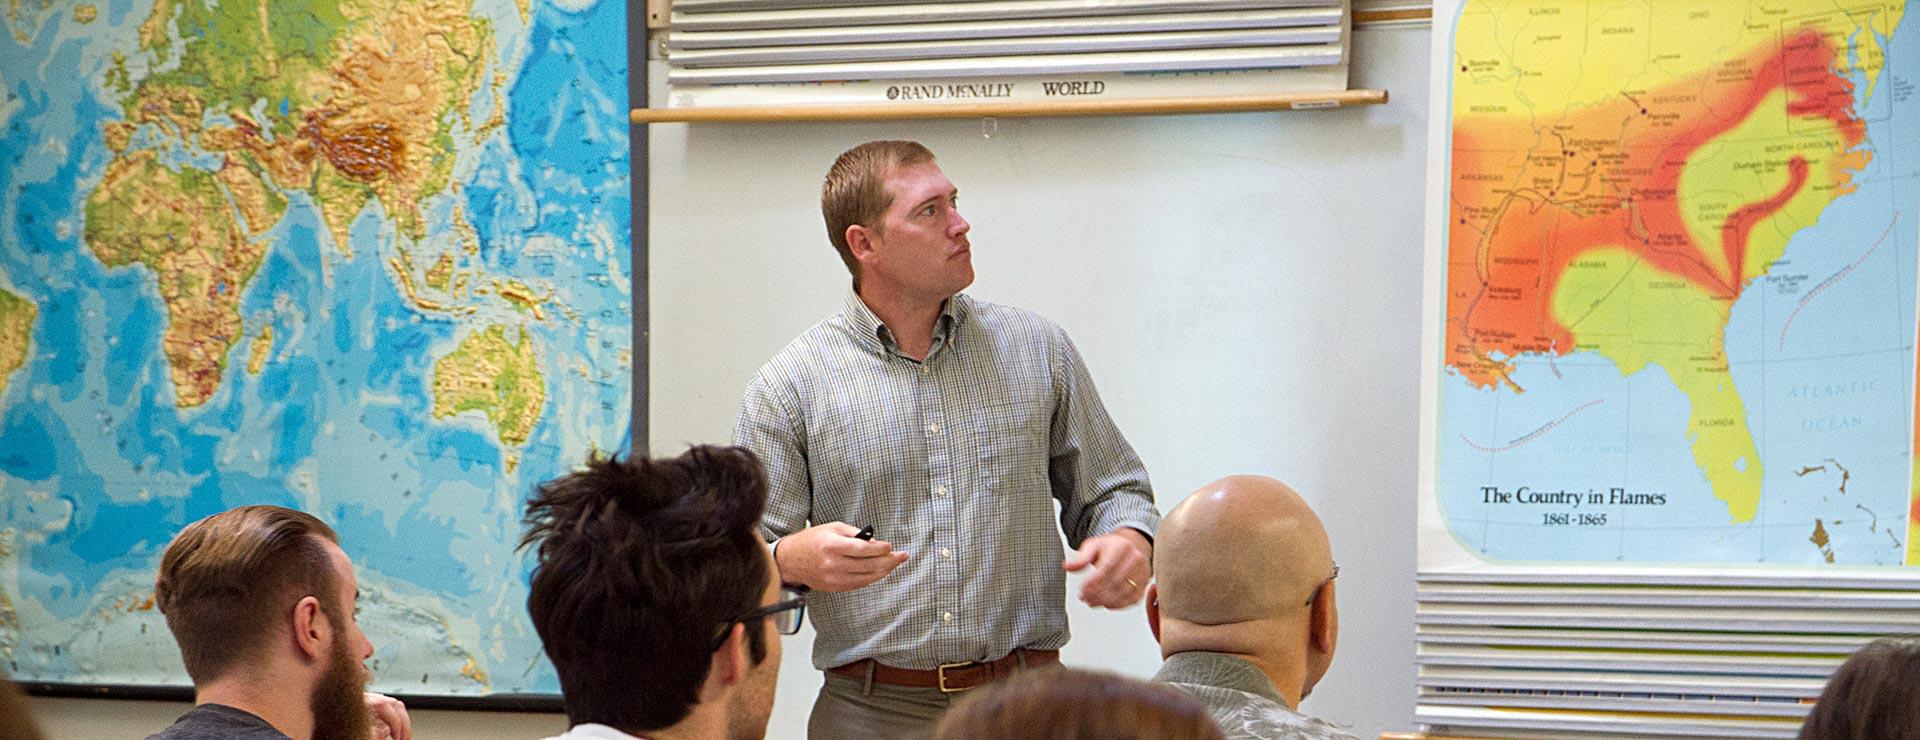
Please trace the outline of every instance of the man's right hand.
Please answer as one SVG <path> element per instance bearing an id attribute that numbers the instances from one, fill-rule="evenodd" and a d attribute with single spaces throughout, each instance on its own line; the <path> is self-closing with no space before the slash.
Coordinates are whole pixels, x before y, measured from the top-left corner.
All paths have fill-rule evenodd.
<path id="1" fill-rule="evenodd" d="M 861 588 L 882 579 L 904 562 L 908 556 L 905 551 L 895 551 L 887 541 L 856 539 L 859 528 L 837 521 L 806 528 L 782 538 L 775 549 L 776 563 L 783 583 L 803 585 L 821 592 L 842 592 Z"/>
<path id="2" fill-rule="evenodd" d="M 364 692 L 364 702 L 372 718 L 370 726 L 370 740 L 412 740 L 410 717 L 403 702 L 382 694 L 371 692 Z"/>

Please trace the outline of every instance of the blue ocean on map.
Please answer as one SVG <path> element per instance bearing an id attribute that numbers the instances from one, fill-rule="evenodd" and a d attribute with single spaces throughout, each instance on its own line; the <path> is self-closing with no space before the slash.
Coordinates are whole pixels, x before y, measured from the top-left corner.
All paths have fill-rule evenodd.
<path id="1" fill-rule="evenodd" d="M 362 623 L 375 645 L 375 689 L 412 694 L 558 693 L 557 681 L 524 614 L 526 558 L 516 550 L 522 503 L 534 484 L 567 472 L 596 452 L 620 452 L 630 443 L 632 315 L 625 2 L 534 2 L 526 18 L 507 0 L 477 2 L 472 15 L 491 22 L 504 125 L 477 135 L 456 125 L 455 187 L 424 197 L 425 239 L 405 237 L 380 202 L 371 203 L 351 222 L 349 245 L 336 245 L 312 195 L 286 189 L 287 210 L 264 236 L 265 258 L 238 298 L 246 335 L 231 348 L 216 391 L 204 404 L 181 408 L 161 339 L 171 320 L 152 271 L 141 265 L 106 268 L 83 241 L 84 206 L 113 157 L 101 125 L 122 120 L 116 93 L 100 85 L 114 53 L 137 56 L 136 30 L 153 5 L 125 0 L 101 3 L 98 18 L 82 23 L 70 6 L 21 14 L 11 33 L 1 34 L 0 175 L 0 287 L 35 305 L 29 357 L 0 390 L 0 591 L 0 639 L 12 677 L 31 681 L 185 685 L 185 674 L 151 598 L 153 569 L 164 546 L 186 523 L 241 504 L 270 503 L 310 510 L 331 524 L 360 571 Z M 496 421 L 479 412 L 435 415 L 435 368 L 469 335 L 494 324 L 528 332 L 545 385 L 546 399 L 524 443 L 504 442 Z M 392 265 L 461 251 L 460 220 L 471 224 L 473 301 L 461 311 L 429 311 L 412 297 Z M 221 158 L 142 126 L 130 148 L 156 147 L 169 167 L 218 167 Z M 547 299 L 537 313 L 495 297 L 510 280 Z M 477 121 L 495 114 L 492 89 L 483 84 L 466 107 Z"/>
<path id="2" fill-rule="evenodd" d="M 1859 189 L 1828 204 L 1815 223 L 1793 235 L 1783 256 L 1735 302 L 1724 339 L 1729 366 L 1760 455 L 1764 478 L 1758 512 L 1750 522 L 1735 522 L 1692 458 L 1687 427 L 1691 404 L 1657 364 L 1624 378 L 1612 360 L 1586 351 L 1555 358 L 1519 356 L 1513 380 L 1525 393 L 1477 388 L 1451 371 L 1441 377 L 1437 483 L 1441 513 L 1454 538 L 1469 551 L 1502 563 L 1739 564 L 1797 566 L 1900 566 L 1904 558 L 1912 469 L 1917 267 L 1920 253 L 1920 101 L 1911 65 L 1890 65 L 1869 97 L 1865 80 L 1856 77 L 1857 115 L 1865 121 L 1872 161 L 1853 178 Z M 1889 60 L 1920 59 L 1920 23 L 1909 16 L 1884 43 Z M 1524 487 L 1533 493 L 1575 493 L 1575 504 L 1523 503 L 1496 498 Z M 1615 490 L 1634 496 L 1657 496 L 1663 503 L 1613 503 Z"/>

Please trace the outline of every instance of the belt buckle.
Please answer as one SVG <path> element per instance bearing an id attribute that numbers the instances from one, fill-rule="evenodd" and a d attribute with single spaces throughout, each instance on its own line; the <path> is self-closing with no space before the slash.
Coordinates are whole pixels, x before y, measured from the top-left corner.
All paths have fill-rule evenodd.
<path id="1" fill-rule="evenodd" d="M 972 686 L 949 688 L 947 684 L 947 669 L 952 668 L 961 668 L 976 665 L 976 661 L 941 664 L 937 669 L 938 689 L 943 693 L 956 693 L 971 690 Z"/>

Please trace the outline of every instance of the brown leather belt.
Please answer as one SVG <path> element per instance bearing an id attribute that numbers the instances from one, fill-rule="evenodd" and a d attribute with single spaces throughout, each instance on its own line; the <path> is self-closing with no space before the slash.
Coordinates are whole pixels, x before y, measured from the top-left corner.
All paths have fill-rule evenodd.
<path id="1" fill-rule="evenodd" d="M 1031 650 L 1019 649 L 995 661 L 953 663 L 940 666 L 935 669 L 907 669 L 888 666 L 869 659 L 834 667 L 826 671 L 831 674 L 866 680 L 870 666 L 874 683 L 913 688 L 936 688 L 949 693 L 963 691 L 1005 677 L 1022 668 L 1034 668 L 1059 663 L 1058 650 Z"/>

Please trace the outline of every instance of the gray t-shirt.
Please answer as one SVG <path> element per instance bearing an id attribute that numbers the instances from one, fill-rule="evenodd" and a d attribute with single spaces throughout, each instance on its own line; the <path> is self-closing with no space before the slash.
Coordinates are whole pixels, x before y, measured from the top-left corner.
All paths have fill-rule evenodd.
<path id="1" fill-rule="evenodd" d="M 1195 651 L 1174 654 L 1167 659 L 1153 680 L 1179 688 L 1197 697 L 1229 740 L 1358 740 L 1354 735 L 1322 720 L 1301 714 L 1288 706 L 1265 674 L 1251 662 L 1229 654 Z"/>
<path id="2" fill-rule="evenodd" d="M 175 723 L 160 732 L 150 736 L 145 740 L 291 740 L 287 736 L 259 717 L 249 712 L 229 706 L 208 703 L 199 705 L 177 719 Z"/>

